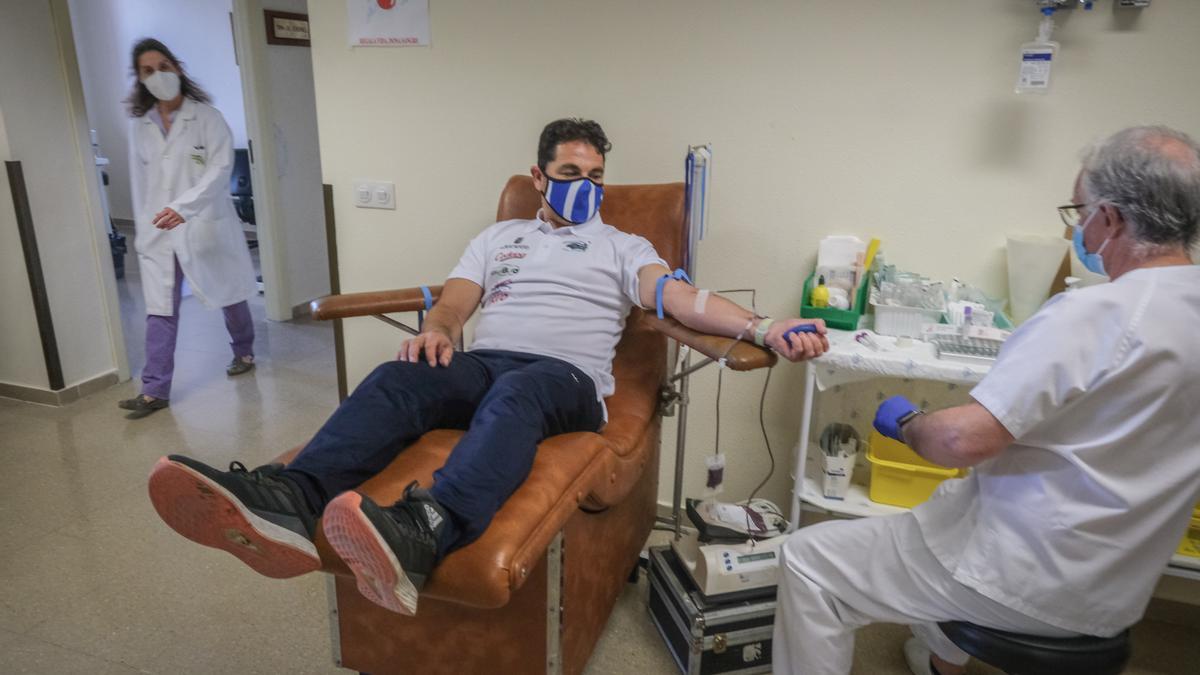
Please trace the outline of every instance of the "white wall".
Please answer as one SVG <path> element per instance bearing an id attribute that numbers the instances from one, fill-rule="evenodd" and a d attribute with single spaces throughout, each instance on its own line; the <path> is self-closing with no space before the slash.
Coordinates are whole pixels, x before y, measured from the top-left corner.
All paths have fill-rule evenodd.
<path id="1" fill-rule="evenodd" d="M 86 121 L 72 43 L 59 41 L 59 35 L 70 35 L 65 3 L 58 0 L 35 0 L 17 3 L 0 3 L 0 107 L 4 111 L 0 131 L 0 157 L 22 162 L 65 382 L 69 386 L 117 370 L 118 357 L 113 347 L 121 338 L 111 332 L 106 308 L 114 299 L 111 262 L 104 263 L 108 243 L 101 240 L 99 208 L 90 149 L 86 144 Z M 0 185 L 0 282 L 0 381 L 43 389 L 49 388 L 23 261 L 6 178 Z"/>
<path id="2" fill-rule="evenodd" d="M 1061 233 L 1054 207 L 1068 200 L 1081 146 L 1126 125 L 1161 121 L 1200 135 L 1200 42 L 1200 2 L 1160 0 L 1141 14 L 1116 14 L 1106 2 L 1091 13 L 1073 10 L 1056 36 L 1063 46 L 1052 93 L 1044 98 L 1013 95 L 1019 45 L 1035 36 L 1039 16 L 1031 1 L 899 0 L 888 2 L 674 0 L 546 3 L 527 0 L 493 3 L 441 0 L 432 4 L 432 48 L 349 50 L 343 3 L 312 3 L 313 51 L 324 180 L 334 185 L 343 291 L 358 291 L 440 281 L 469 238 L 492 220 L 498 193 L 508 175 L 528 171 L 542 125 L 557 116 L 580 115 L 601 121 L 614 143 L 606 178 L 615 184 L 680 180 L 686 144 L 712 141 L 716 152 L 710 231 L 699 256 L 700 283 L 707 288 L 758 287 L 761 311 L 777 316 L 794 314 L 818 238 L 834 231 L 881 236 L 890 261 L 937 277 L 957 276 L 1005 294 L 1004 236 L 1013 231 Z M 761 373 L 725 377 L 722 434 L 729 444 L 728 494 L 744 495 L 767 469 L 756 417 Z M 797 434 L 801 368 L 784 365 L 773 376 L 766 417 L 777 455 L 786 455 Z M 393 353 L 402 336 L 371 320 L 347 321 L 346 346 L 352 383 Z M 396 182 L 398 210 L 368 211 L 351 207 L 350 183 L 356 177 Z M 693 416 L 687 492 L 702 486 L 702 452 L 712 444 L 711 414 Z M 714 374 L 707 371 L 693 380 L 695 410 L 711 411 Z M 785 460 L 764 495 L 786 503 L 789 482 Z M 662 495 L 670 495 L 671 433 L 666 434 Z"/>
<path id="3" fill-rule="evenodd" d="M 214 105 L 223 113 L 232 131 L 236 148 L 248 147 L 240 75 L 235 59 L 229 15 L 232 0 L 69 0 L 91 128 L 97 129 L 102 150 L 111 160 L 109 193 L 111 214 L 114 218 L 132 219 L 127 157 L 129 118 L 124 101 L 132 89 L 133 81 L 130 58 L 133 45 L 140 38 L 152 36 L 167 45 L 184 64 L 189 75 L 212 96 Z"/>
<path id="4" fill-rule="evenodd" d="M 7 317 L 0 325 L 0 354 L 5 355 L 0 361 L 0 381 L 44 389 L 48 388 L 48 377 L 44 361 L 20 235 L 18 230 L 7 171 L 0 171 L 0 316 Z M 9 149 L 2 107 L 0 107 L 0 163 L 15 159 Z"/>

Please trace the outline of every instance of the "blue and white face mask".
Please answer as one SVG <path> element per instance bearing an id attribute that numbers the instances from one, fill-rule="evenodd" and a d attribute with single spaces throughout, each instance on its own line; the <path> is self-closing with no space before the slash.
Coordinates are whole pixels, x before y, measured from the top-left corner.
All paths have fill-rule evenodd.
<path id="1" fill-rule="evenodd" d="M 1096 214 L 1100 212 L 1098 204 L 1085 220 L 1074 228 L 1073 243 L 1075 253 L 1086 269 L 1094 273 L 1107 276 L 1102 256 L 1100 255 L 1109 242 L 1107 238 L 1094 253 L 1087 253 L 1084 243 L 1084 231 Z"/>
<path id="2" fill-rule="evenodd" d="M 585 177 L 572 180 L 557 180 L 546 175 L 547 187 L 544 195 L 547 202 L 554 212 L 566 221 L 575 224 L 582 224 L 588 221 L 597 213 L 603 198 L 603 186 Z"/>

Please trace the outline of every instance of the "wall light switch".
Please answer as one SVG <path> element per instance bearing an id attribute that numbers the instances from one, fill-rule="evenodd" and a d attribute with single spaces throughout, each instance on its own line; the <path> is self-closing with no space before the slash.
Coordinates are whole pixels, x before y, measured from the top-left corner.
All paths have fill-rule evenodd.
<path id="1" fill-rule="evenodd" d="M 371 190 L 364 184 L 356 184 L 355 189 L 355 201 L 357 206 L 365 206 L 369 204 L 371 200 Z"/>
<path id="2" fill-rule="evenodd" d="M 395 209 L 395 190 L 394 183 L 378 181 L 355 180 L 353 184 L 354 188 L 355 206 L 360 208 Z"/>
<path id="3" fill-rule="evenodd" d="M 379 207 L 393 209 L 395 208 L 394 197 L 394 184 L 390 183 L 377 183 L 374 188 L 373 197 L 373 203 Z"/>

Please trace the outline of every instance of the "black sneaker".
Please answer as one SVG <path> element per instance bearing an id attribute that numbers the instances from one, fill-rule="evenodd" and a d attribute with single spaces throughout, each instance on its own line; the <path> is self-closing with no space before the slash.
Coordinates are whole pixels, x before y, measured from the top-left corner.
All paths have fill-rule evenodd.
<path id="1" fill-rule="evenodd" d="M 159 410 L 164 409 L 169 407 L 169 399 L 154 398 L 143 394 L 133 398 L 122 400 L 118 402 L 118 407 L 123 409 L 133 411 L 126 415 L 126 419 L 139 419 L 147 416 Z"/>
<path id="2" fill-rule="evenodd" d="M 412 615 L 416 613 L 419 592 L 437 562 L 437 540 L 449 515 L 426 490 L 420 489 L 415 481 L 405 489 L 404 498 L 385 510 L 368 497 L 358 492 L 345 492 L 327 505 L 322 520 L 322 527 L 330 545 L 354 572 L 360 594 L 377 604 L 399 614 Z"/>
<path id="3" fill-rule="evenodd" d="M 148 487 L 151 500 L 162 520 L 178 533 L 195 542 L 229 552 L 261 574 L 275 578 L 287 578 L 320 569 L 321 563 L 314 542 L 316 515 L 309 508 L 300 488 L 291 481 L 278 475 L 284 465 L 272 464 L 249 471 L 239 462 L 232 462 L 227 473 L 186 457 L 172 455 L 159 459 L 150 475 Z"/>
<path id="4" fill-rule="evenodd" d="M 255 368 L 254 356 L 245 356 L 243 357 L 234 357 L 230 363 L 226 368 L 226 372 L 228 376 L 236 376 L 250 371 Z"/>

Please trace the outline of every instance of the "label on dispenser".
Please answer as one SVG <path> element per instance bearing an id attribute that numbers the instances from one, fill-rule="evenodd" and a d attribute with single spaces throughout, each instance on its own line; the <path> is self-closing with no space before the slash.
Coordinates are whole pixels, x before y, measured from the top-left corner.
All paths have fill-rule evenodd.
<path id="1" fill-rule="evenodd" d="M 1048 45 L 1024 46 L 1021 51 L 1021 62 L 1017 88 L 1017 92 L 1044 92 L 1049 86 L 1052 64 L 1055 53 L 1054 47 Z"/>

